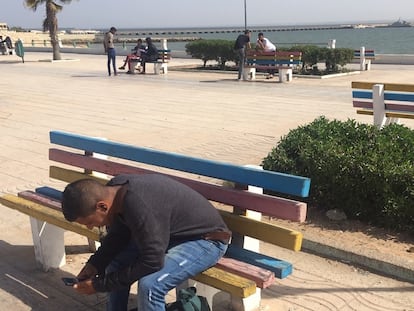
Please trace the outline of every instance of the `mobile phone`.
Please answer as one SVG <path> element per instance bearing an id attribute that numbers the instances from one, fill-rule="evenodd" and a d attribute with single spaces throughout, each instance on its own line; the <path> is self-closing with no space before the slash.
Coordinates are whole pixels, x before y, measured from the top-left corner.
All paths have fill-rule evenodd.
<path id="1" fill-rule="evenodd" d="M 63 277 L 62 280 L 66 286 L 72 286 L 79 282 L 80 281 L 76 278 L 73 278 Z"/>

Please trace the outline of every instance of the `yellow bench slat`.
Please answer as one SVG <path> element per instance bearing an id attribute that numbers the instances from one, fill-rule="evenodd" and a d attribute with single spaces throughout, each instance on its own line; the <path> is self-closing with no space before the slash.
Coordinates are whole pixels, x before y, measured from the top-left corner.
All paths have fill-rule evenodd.
<path id="1" fill-rule="evenodd" d="M 390 112 L 385 112 L 385 116 L 389 118 L 399 118 L 414 119 L 414 113 L 410 114 L 411 113 L 393 112 L 388 111 Z M 357 114 L 368 115 L 373 115 L 373 111 L 371 110 L 363 109 L 359 109 L 358 111 L 357 109 Z"/>
<path id="2" fill-rule="evenodd" d="M 81 172 L 79 172 L 55 166 L 50 166 L 49 169 L 49 176 L 52 178 L 69 183 L 73 182 L 80 179 L 84 179 L 86 178 L 93 179 L 103 184 L 105 184 L 109 181 L 104 179 L 93 175 L 94 174 L 89 174 Z"/>
<path id="3" fill-rule="evenodd" d="M 244 216 L 236 215 L 232 213 L 220 210 L 221 215 L 224 220 L 231 231 L 235 232 L 255 238 L 265 242 L 280 246 L 291 250 L 298 251 L 301 249 L 303 236 L 301 232 L 285 228 L 274 224 L 261 222 Z"/>
<path id="4" fill-rule="evenodd" d="M 72 231 L 78 233 L 91 239 L 97 241 L 99 240 L 99 231 L 96 229 L 91 230 L 84 226 L 79 224 L 66 221 L 64 217 L 62 212 L 53 209 L 31 201 L 9 194 L 0 197 L 0 203 L 8 207 L 35 218 L 66 230 Z"/>
<path id="5" fill-rule="evenodd" d="M 384 85 L 384 89 L 388 91 L 409 92 L 414 92 L 414 84 L 409 84 L 389 83 L 385 83 L 377 82 L 379 83 L 373 82 L 363 82 L 355 81 L 353 82 L 352 83 L 352 88 L 361 89 L 372 89 L 373 85 L 378 84 L 382 84 Z"/>
<path id="6" fill-rule="evenodd" d="M 212 267 L 206 270 L 192 278 L 193 279 L 200 282 L 211 286 L 229 293 L 233 295 L 241 298 L 245 298 L 252 295 L 256 292 L 256 286 L 255 282 L 226 271 L 220 269 L 215 267 Z"/>

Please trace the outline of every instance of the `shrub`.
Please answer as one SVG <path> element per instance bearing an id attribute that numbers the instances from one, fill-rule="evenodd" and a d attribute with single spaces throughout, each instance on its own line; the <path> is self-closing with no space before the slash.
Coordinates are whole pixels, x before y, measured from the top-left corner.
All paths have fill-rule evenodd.
<path id="1" fill-rule="evenodd" d="M 262 164 L 265 169 L 298 175 L 306 176 L 311 178 L 311 187 L 309 203 L 321 209 L 342 209 L 350 219 L 357 219 L 383 227 L 404 230 L 414 230 L 414 131 L 401 125 L 393 124 L 387 126 L 380 130 L 372 125 L 360 124 L 353 120 L 344 121 L 328 121 L 325 117 L 320 117 L 308 125 L 300 127 L 289 132 L 271 152 L 263 160 Z"/>
<path id="2" fill-rule="evenodd" d="M 354 54 L 354 50 L 347 48 L 341 48 L 331 49 L 324 47 L 320 47 L 313 45 L 299 45 L 286 48 L 281 48 L 278 50 L 291 51 L 302 51 L 302 74 L 308 74 L 337 73 L 342 71 L 344 66 L 352 61 Z M 320 71 L 317 66 L 320 62 L 324 62 L 326 69 L 324 73 Z"/>
<path id="3" fill-rule="evenodd" d="M 221 69 L 225 69 L 227 61 L 236 61 L 237 56 L 234 50 L 233 51 L 234 42 L 230 40 L 214 40 L 200 39 L 186 44 L 186 53 L 192 56 L 192 58 L 196 58 L 201 59 L 204 63 L 204 67 L 206 67 L 207 62 L 213 60 L 217 61 Z"/>

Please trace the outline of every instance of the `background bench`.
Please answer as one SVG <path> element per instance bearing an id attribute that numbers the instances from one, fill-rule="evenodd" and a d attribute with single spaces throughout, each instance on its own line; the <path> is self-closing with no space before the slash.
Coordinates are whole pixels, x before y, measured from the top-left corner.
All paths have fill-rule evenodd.
<path id="1" fill-rule="evenodd" d="M 259 188 L 263 188 L 299 197 L 307 197 L 311 181 L 307 178 L 268 171 L 255 167 L 240 166 L 123 144 L 106 140 L 56 131 L 51 131 L 50 136 L 51 143 L 61 147 L 49 149 L 49 159 L 60 165 L 50 165 L 50 177 L 62 181 L 62 189 L 66 183 L 83 178 L 93 178 L 105 184 L 111 176 L 122 173 L 163 173 L 189 186 L 202 194 L 216 205 L 233 234 L 232 242 L 226 255 L 217 265 L 198 275 L 187 283 L 200 282 L 196 285 L 200 294 L 206 296 L 212 306 L 214 294 L 220 291 L 229 293 L 234 310 L 256 310 L 260 305 L 260 289 L 272 285 L 275 277 L 283 278 L 292 273 L 292 264 L 260 253 L 259 240 L 296 251 L 300 251 L 302 240 L 302 233 L 281 227 L 261 219 L 261 213 L 273 217 L 303 222 L 306 217 L 306 203 L 263 194 Z M 17 195 L 7 194 L 0 198 L 1 203 L 31 216 L 32 231 L 36 260 L 43 269 L 57 268 L 65 264 L 65 253 L 62 229 L 76 232 L 87 237 L 93 241 L 99 240 L 100 234 L 99 230 L 90 230 L 79 224 L 67 222 L 60 211 L 60 190 L 47 187 L 23 191 Z M 250 191 L 245 191 L 241 185 L 250 185 Z M 227 187 L 229 182 L 235 183 L 238 187 Z"/>
<path id="2" fill-rule="evenodd" d="M 254 50 L 246 50 L 246 60 L 243 72 L 243 80 L 254 80 L 256 76 L 256 69 L 263 70 L 278 70 L 279 82 L 291 81 L 293 76 L 293 67 L 298 66 L 302 64 L 301 60 L 302 52 L 292 52 L 282 51 L 270 52 L 258 51 Z"/>
<path id="3" fill-rule="evenodd" d="M 377 83 L 371 82 L 352 82 L 352 89 L 353 105 L 357 110 L 358 114 L 374 115 L 374 123 L 378 128 L 390 123 L 398 123 L 400 118 L 414 119 L 414 84 Z"/>
<path id="4" fill-rule="evenodd" d="M 154 64 L 154 74 L 161 74 L 159 73 L 167 74 L 168 72 L 168 63 L 171 59 L 171 50 L 169 49 L 158 49 L 158 56 L 157 60 L 153 61 L 147 61 L 146 64 L 150 63 Z M 131 64 L 131 69 L 132 73 L 135 73 L 135 67 L 141 62 L 137 59 L 132 59 L 130 60 Z"/>
<path id="5" fill-rule="evenodd" d="M 374 60 L 375 60 L 375 54 L 374 50 L 366 50 L 365 47 L 361 47 L 360 50 L 354 50 L 354 58 L 355 60 L 359 60 L 360 64 L 360 70 L 363 71 L 370 70 L 371 68 L 371 61 Z"/>

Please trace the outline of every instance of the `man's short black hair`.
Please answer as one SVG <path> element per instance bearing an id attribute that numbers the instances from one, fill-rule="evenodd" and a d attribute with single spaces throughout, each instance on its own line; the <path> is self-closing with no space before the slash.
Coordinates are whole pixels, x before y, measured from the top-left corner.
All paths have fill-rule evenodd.
<path id="1" fill-rule="evenodd" d="M 96 203 L 104 198 L 104 186 L 94 180 L 90 179 L 82 179 L 68 184 L 63 192 L 62 197 L 62 211 L 66 220 L 73 222 L 80 217 L 86 217 L 92 214 L 96 211 Z"/>
<path id="2" fill-rule="evenodd" d="M 251 31 L 247 29 L 244 31 L 244 35 L 245 33 L 246 35 L 250 33 Z"/>
<path id="3" fill-rule="evenodd" d="M 259 36 L 263 36 L 265 35 L 261 32 L 257 35 Z"/>

